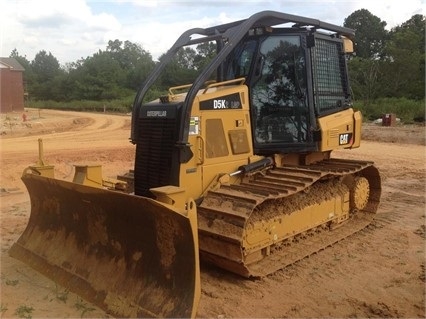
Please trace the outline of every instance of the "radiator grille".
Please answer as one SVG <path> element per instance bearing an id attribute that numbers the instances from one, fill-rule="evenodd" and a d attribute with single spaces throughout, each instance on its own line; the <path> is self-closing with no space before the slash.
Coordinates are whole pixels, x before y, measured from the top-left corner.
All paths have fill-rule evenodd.
<path id="1" fill-rule="evenodd" d="M 176 172 L 173 171 L 176 166 L 175 152 L 176 136 L 176 118 L 166 118 L 162 119 L 156 118 L 139 118 L 137 123 L 139 130 L 139 137 L 136 142 L 135 177 L 135 194 L 137 195 L 153 197 L 149 190 L 150 188 L 168 185 L 176 185 Z"/>

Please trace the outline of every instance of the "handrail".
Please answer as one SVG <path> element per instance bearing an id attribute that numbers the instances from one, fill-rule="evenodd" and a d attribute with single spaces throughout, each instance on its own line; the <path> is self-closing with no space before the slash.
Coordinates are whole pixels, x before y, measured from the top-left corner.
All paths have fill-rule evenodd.
<path id="1" fill-rule="evenodd" d="M 168 91 L 169 91 L 169 95 L 173 96 L 176 94 L 172 91 L 175 90 L 179 90 L 191 87 L 194 84 L 187 84 L 178 86 L 170 87 Z"/>
<path id="2" fill-rule="evenodd" d="M 225 85 L 229 85 L 232 84 L 237 83 L 240 85 L 244 84 L 245 80 L 245 78 L 236 78 L 238 79 L 233 79 L 225 81 L 212 83 L 207 85 L 207 86 L 204 90 L 202 94 L 204 94 L 211 88 Z"/>

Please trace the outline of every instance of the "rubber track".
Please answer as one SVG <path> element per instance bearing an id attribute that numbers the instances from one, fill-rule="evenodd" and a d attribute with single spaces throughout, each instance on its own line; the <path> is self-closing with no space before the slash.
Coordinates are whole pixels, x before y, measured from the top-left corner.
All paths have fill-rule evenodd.
<path id="1" fill-rule="evenodd" d="M 380 179 L 377 169 L 373 166 L 373 162 L 336 159 L 330 159 L 308 166 L 289 166 L 271 169 L 263 174 L 259 174 L 245 180 L 240 185 L 223 185 L 217 190 L 208 192 L 202 203 L 198 208 L 198 221 L 200 248 L 200 253 L 203 259 L 214 263 L 221 267 L 243 276 L 248 277 L 252 276 L 259 277 L 267 275 L 323 249 L 364 228 L 371 222 L 379 204 L 381 190 Z M 331 231 L 321 227 L 308 231 L 303 238 L 296 236 L 287 241 L 277 250 L 258 262 L 245 265 L 241 244 L 244 228 L 252 213 L 263 214 L 257 207 L 266 200 L 275 199 L 280 199 L 305 190 L 319 180 L 335 178 L 350 174 L 356 174 L 366 177 L 370 184 L 370 198 L 365 210 L 354 215 L 339 227 Z"/>

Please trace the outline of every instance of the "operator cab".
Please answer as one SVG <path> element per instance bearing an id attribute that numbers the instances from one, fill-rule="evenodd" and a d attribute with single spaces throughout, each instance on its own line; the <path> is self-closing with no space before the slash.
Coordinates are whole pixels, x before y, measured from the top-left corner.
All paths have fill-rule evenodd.
<path id="1" fill-rule="evenodd" d="M 225 62 L 225 80 L 244 77 L 250 93 L 251 115 L 253 142 L 255 153 L 265 155 L 276 152 L 292 152 L 315 151 L 317 147 L 316 124 L 316 117 L 350 108 L 349 97 L 349 88 L 346 76 L 344 58 L 342 51 L 342 43 L 329 36 L 318 33 L 314 33 L 306 29 L 290 28 L 258 28 L 249 31 L 248 35 L 239 44 Z M 312 69 L 312 59 L 316 59 L 317 67 Z"/>

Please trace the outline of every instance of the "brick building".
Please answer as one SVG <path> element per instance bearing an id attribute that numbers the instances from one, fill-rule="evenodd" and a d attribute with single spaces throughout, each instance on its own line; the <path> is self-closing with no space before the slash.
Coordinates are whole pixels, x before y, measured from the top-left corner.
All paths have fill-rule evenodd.
<path id="1" fill-rule="evenodd" d="M 19 112 L 24 110 L 24 94 L 23 73 L 25 69 L 21 66 L 17 60 L 13 58 L 7 58 L 1 57 L 0 60 L 0 113 Z"/>

